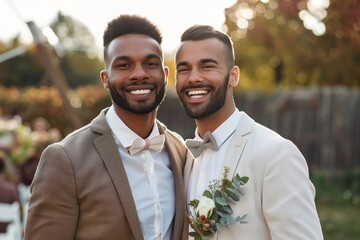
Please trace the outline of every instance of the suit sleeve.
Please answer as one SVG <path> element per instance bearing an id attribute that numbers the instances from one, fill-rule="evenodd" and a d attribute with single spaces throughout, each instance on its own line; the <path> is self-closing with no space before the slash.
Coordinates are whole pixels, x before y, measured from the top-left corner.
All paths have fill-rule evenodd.
<path id="1" fill-rule="evenodd" d="M 312 240 L 323 239 L 321 228 L 315 205 L 315 189 L 308 176 L 308 168 L 305 159 L 297 148 L 292 142 L 286 140 L 280 142 L 274 147 L 269 155 L 271 159 L 266 166 L 263 185 L 263 210 L 271 235 L 271 239 L 275 240 L 302 239 Z"/>
<path id="2" fill-rule="evenodd" d="M 75 181 L 73 172 L 71 162 L 63 148 L 59 144 L 55 144 L 48 147 L 42 154 L 31 188 L 31 195 L 29 203 L 28 217 L 25 229 L 25 240 L 42 239 L 61 240 L 74 239 L 78 216 L 78 210 L 76 192 Z"/>

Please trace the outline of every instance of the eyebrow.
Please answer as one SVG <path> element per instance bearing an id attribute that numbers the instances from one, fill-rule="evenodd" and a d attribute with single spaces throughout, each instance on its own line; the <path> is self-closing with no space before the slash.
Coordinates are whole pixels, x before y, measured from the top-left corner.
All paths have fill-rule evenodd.
<path id="1" fill-rule="evenodd" d="M 218 64 L 218 61 L 214 60 L 216 59 L 210 58 L 204 58 L 206 59 L 201 59 L 200 62 L 202 64 L 209 63 L 213 63 Z M 179 62 L 176 66 L 177 68 L 181 66 L 187 66 L 189 65 L 187 61 L 183 61 Z"/>
<path id="2" fill-rule="evenodd" d="M 210 58 L 204 58 L 206 59 L 201 59 L 200 61 L 202 64 L 207 63 L 213 63 L 218 64 L 218 61 L 214 60 L 216 59 Z"/>
<path id="3" fill-rule="evenodd" d="M 115 58 L 113 62 L 122 60 L 129 61 L 132 59 L 128 56 L 118 56 L 116 57 Z M 147 60 L 155 58 L 160 60 L 161 62 L 161 57 L 157 54 L 150 54 L 146 56 L 145 59 Z"/>

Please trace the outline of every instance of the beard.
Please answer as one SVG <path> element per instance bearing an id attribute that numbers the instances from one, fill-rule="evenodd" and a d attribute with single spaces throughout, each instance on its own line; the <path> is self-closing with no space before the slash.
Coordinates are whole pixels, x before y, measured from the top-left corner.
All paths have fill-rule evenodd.
<path id="1" fill-rule="evenodd" d="M 146 114 L 151 112 L 157 109 L 159 105 L 163 102 L 164 98 L 165 98 L 166 84 L 162 84 L 157 93 L 156 92 L 156 97 L 154 101 L 150 103 L 146 103 L 145 101 L 141 102 L 136 105 L 131 105 L 127 99 L 116 90 L 113 84 L 109 82 L 109 90 L 112 101 L 115 104 L 119 107 L 132 113 L 139 114 Z M 155 85 L 154 85 L 156 90 L 159 86 Z M 123 88 L 122 91 L 124 91 Z"/>
<path id="2" fill-rule="evenodd" d="M 194 119 L 204 119 L 208 117 L 219 110 L 220 108 L 224 106 L 225 103 L 228 84 L 229 78 L 229 73 L 228 73 L 223 82 L 224 82 L 222 86 L 221 86 L 217 89 L 212 85 L 207 84 L 195 85 L 191 85 L 185 88 L 181 89 L 180 93 L 181 92 L 184 93 L 186 89 L 190 88 L 201 87 L 205 87 L 210 88 L 213 92 L 209 102 L 205 104 L 205 106 L 201 108 L 192 106 L 187 104 L 181 96 L 182 95 L 178 94 L 181 104 L 183 105 L 188 116 Z"/>

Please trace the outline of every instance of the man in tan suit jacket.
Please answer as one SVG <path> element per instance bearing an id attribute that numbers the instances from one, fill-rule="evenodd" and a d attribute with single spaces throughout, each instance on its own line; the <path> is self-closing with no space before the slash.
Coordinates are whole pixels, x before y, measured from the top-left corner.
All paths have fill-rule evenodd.
<path id="1" fill-rule="evenodd" d="M 170 131 L 155 118 L 158 107 L 164 98 L 168 72 L 167 68 L 163 66 L 163 56 L 161 48 L 161 36 L 156 26 L 140 16 L 122 15 L 109 23 L 104 35 L 104 49 L 105 69 L 100 73 L 104 86 L 110 93 L 113 103 L 111 107 L 103 110 L 91 123 L 72 133 L 60 142 L 50 145 L 42 154 L 32 185 L 25 235 L 26 240 L 68 240 L 72 239 L 83 240 L 107 240 L 180 239 L 185 211 L 185 195 L 182 177 L 182 172 L 187 152 L 182 138 L 177 134 Z M 133 149 L 132 142 L 141 144 Z M 153 146 L 152 139 L 159 139 Z"/>
<path id="2" fill-rule="evenodd" d="M 195 25 L 184 32 L 175 56 L 176 68 L 176 88 L 180 99 L 188 115 L 195 119 L 196 124 L 195 139 L 201 141 L 211 135 L 207 144 L 214 143 L 211 149 L 205 146 L 201 152 L 188 146 L 195 156 L 189 156 L 184 171 L 185 188 L 187 189 L 187 200 L 199 199 L 211 180 L 221 180 L 224 166 L 229 168 L 228 176 L 230 180 L 237 172 L 240 176 L 246 176 L 250 179 L 242 188 L 243 195 L 238 202 L 231 204 L 234 217 L 247 215 L 246 219 L 247 223 L 230 225 L 219 230 L 210 239 L 226 240 L 237 239 L 272 240 L 314 240 L 323 239 L 322 232 L 314 201 L 315 195 L 315 190 L 308 176 L 308 167 L 304 158 L 298 149 L 293 143 L 267 128 L 257 123 L 246 114 L 236 108 L 233 98 L 233 88 L 237 85 L 240 74 L 239 68 L 234 65 L 234 53 L 231 39 L 225 34 L 205 25 Z"/>

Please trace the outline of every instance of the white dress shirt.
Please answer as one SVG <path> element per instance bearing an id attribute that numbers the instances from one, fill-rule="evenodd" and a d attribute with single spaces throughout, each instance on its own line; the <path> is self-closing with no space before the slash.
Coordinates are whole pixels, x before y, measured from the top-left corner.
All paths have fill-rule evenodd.
<path id="1" fill-rule="evenodd" d="M 187 194 L 187 198 L 188 202 L 194 199 L 200 199 L 203 194 L 204 190 L 208 189 L 208 184 L 214 180 L 219 180 L 223 177 L 224 167 L 223 169 L 224 159 L 232 136 L 240 119 L 242 113 L 236 109 L 230 117 L 220 125 L 217 129 L 212 132 L 212 134 L 216 141 L 218 147 L 218 151 L 207 148 L 194 160 L 193 166 L 189 181 L 189 185 Z M 196 128 L 195 133 L 195 140 L 203 141 L 198 134 Z"/>
<path id="2" fill-rule="evenodd" d="M 160 153 L 149 150 L 142 151 L 131 156 L 126 149 L 133 144 L 135 139 L 140 137 L 126 126 L 125 124 L 116 114 L 113 106 L 111 106 L 106 114 L 106 119 L 113 133 L 122 160 L 125 168 L 134 199 L 144 238 L 147 240 L 171 240 L 172 224 L 175 212 L 175 196 L 173 174 L 170 168 L 170 163 L 165 147 Z M 159 135 L 158 126 L 154 124 L 152 131 L 148 138 L 150 139 Z"/>

